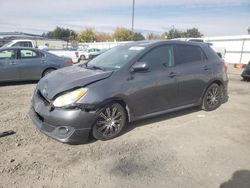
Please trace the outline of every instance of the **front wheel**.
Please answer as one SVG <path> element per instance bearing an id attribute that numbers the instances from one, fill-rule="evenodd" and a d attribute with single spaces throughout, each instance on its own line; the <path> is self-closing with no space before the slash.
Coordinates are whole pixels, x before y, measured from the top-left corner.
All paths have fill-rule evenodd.
<path id="1" fill-rule="evenodd" d="M 121 132 L 125 126 L 126 122 L 126 113 L 123 107 L 118 103 L 114 103 L 106 105 L 104 108 L 103 108 L 98 111 L 97 113 L 98 117 L 96 122 L 94 126 L 93 125 L 92 133 L 94 137 L 95 138 L 99 140 L 108 140 L 117 137 Z"/>
<path id="2" fill-rule="evenodd" d="M 216 109 L 221 105 L 222 99 L 222 90 L 220 86 L 217 84 L 215 83 L 208 87 L 208 88 L 203 98 L 202 105 L 202 109 L 206 111 L 211 111 Z"/>

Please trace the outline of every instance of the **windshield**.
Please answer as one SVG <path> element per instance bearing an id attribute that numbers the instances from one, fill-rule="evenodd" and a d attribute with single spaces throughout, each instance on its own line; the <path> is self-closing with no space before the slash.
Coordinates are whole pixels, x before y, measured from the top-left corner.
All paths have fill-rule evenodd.
<path id="1" fill-rule="evenodd" d="M 98 67 L 105 70 L 114 70 L 119 69 L 126 64 L 134 57 L 142 51 L 145 47 L 141 46 L 136 46 L 126 45 L 124 46 L 120 46 L 113 48 L 98 56 L 92 60 L 87 64 L 87 67 Z"/>
<path id="2" fill-rule="evenodd" d="M 3 47 L 9 47 L 7 46 L 13 42 L 14 41 L 11 41 L 2 46 Z"/>

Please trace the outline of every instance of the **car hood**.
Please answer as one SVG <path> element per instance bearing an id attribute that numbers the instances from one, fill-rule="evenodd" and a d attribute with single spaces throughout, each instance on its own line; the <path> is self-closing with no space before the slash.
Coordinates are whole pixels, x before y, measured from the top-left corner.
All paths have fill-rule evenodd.
<path id="1" fill-rule="evenodd" d="M 68 67 L 60 69 L 49 74 L 43 78 L 38 82 L 37 88 L 41 93 L 43 96 L 51 100 L 58 94 L 66 91 L 69 90 L 80 87 L 83 87 L 94 82 L 108 78 L 112 73 L 114 71 L 108 71 L 96 70 L 86 69 L 82 67 L 78 66 L 71 66 L 73 67 Z"/>

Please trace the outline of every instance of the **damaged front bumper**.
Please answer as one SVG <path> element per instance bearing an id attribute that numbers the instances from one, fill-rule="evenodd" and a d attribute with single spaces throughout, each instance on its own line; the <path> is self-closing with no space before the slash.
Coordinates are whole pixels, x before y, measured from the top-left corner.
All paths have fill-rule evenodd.
<path id="1" fill-rule="evenodd" d="M 87 112 L 81 109 L 69 109 L 57 108 L 51 109 L 51 106 L 45 101 L 35 92 L 32 99 L 32 104 L 29 111 L 29 115 L 33 122 L 40 131 L 50 137 L 61 142 L 74 144 L 77 143 L 87 143 L 92 126 L 95 122 L 97 117 L 94 112 Z"/>

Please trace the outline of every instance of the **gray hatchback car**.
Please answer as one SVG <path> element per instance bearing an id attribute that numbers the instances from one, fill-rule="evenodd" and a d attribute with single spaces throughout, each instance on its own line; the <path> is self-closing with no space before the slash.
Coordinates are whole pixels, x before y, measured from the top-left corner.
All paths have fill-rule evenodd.
<path id="1" fill-rule="evenodd" d="M 51 72 L 57 69 L 64 67 L 69 66 L 73 64 L 72 60 L 68 58 L 62 58 L 41 50 L 33 48 L 17 47 L 13 47 L 9 48 L 0 48 L 0 82 L 21 81 L 34 80 L 38 80 L 42 77 Z"/>
<path id="2" fill-rule="evenodd" d="M 192 42 L 170 41 L 144 41 L 142 42 L 134 42 L 116 47 L 102 54 L 91 61 L 87 65 L 70 67 L 56 71 L 41 79 L 38 84 L 33 96 L 30 112 L 30 116 L 36 126 L 45 134 L 59 141 L 72 143 L 87 142 L 90 135 L 100 140 L 106 140 L 111 139 L 119 135 L 127 123 L 141 119 L 194 106 L 199 106 L 204 110 L 209 111 L 214 110 L 219 107 L 222 103 L 227 101 L 228 97 L 227 91 L 228 79 L 224 63 L 211 48 L 207 44 Z"/>

